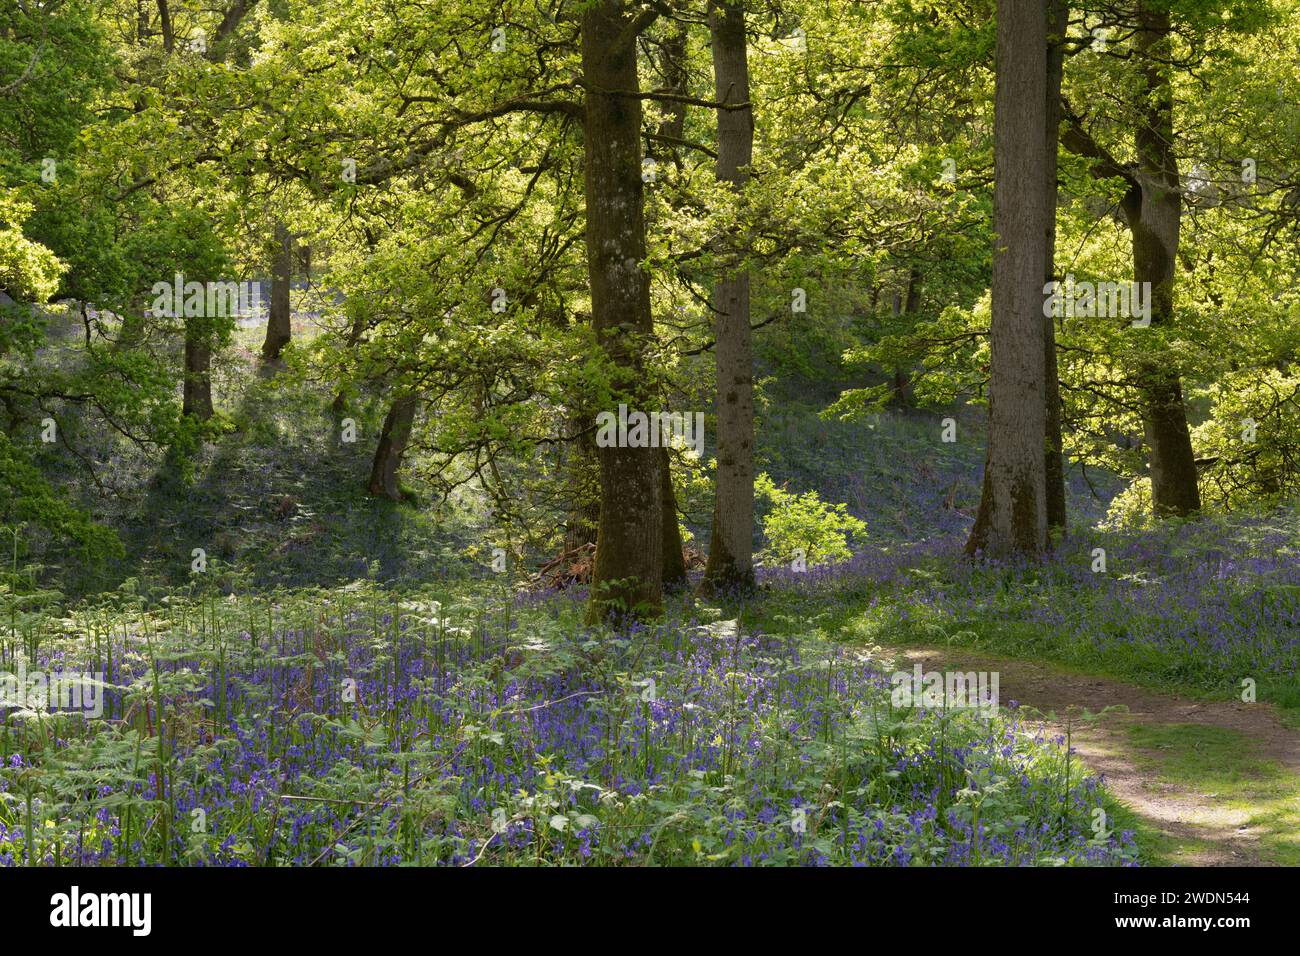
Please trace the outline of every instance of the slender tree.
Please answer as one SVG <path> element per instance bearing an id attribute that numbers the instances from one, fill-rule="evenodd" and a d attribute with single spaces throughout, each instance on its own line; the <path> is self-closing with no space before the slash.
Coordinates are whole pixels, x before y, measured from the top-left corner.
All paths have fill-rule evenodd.
<path id="1" fill-rule="evenodd" d="M 920 271 L 914 263 L 908 266 L 906 288 L 905 292 L 894 292 L 892 303 L 892 313 L 896 319 L 901 315 L 913 316 L 919 311 L 921 292 Z M 914 397 L 911 379 L 907 368 L 900 364 L 895 367 L 891 389 L 891 402 L 899 408 L 911 408 L 914 404 Z"/>
<path id="2" fill-rule="evenodd" d="M 663 30 L 654 64 L 662 82 L 662 91 L 675 98 L 662 102 L 662 118 L 655 131 L 648 136 L 650 155 L 657 160 L 668 160 L 681 167 L 680 147 L 686 144 L 684 137 L 687 106 L 689 39 L 685 11 L 685 0 L 673 0 L 671 6 L 672 16 L 662 20 Z M 687 569 L 678 519 L 678 510 L 671 472 L 671 455 L 665 448 L 662 456 L 663 552 L 663 584 L 666 589 L 679 589 L 688 583 Z"/>
<path id="3" fill-rule="evenodd" d="M 272 258 L 272 274 L 271 295 L 266 333 L 261 355 L 263 362 L 269 364 L 279 362 L 284 348 L 291 340 L 290 290 L 293 271 L 293 259 L 292 236 L 287 226 L 281 220 L 275 223 L 275 234 Z"/>
<path id="4" fill-rule="evenodd" d="M 1141 59 L 1141 121 L 1135 135 L 1139 173 L 1139 196 L 1125 204 L 1132 231 L 1135 281 L 1151 283 L 1151 327 L 1157 327 L 1173 321 L 1173 293 L 1181 227 L 1183 199 L 1174 139 L 1174 96 L 1169 64 L 1172 29 L 1167 4 L 1139 0 L 1136 50 Z M 1150 457 L 1153 504 L 1156 515 L 1188 515 L 1200 509 L 1198 479 L 1179 375 L 1162 363 L 1149 362 L 1140 369 L 1141 385 L 1145 400 L 1144 422 Z"/>
<path id="5" fill-rule="evenodd" d="M 671 477 L 671 454 L 664 446 L 661 450 L 661 468 L 663 548 L 662 582 L 665 589 L 679 589 L 688 583 L 687 567 L 678 519 L 677 503 Z"/>
<path id="6" fill-rule="evenodd" d="M 184 322 L 184 343 L 183 350 L 184 362 L 182 392 L 182 414 L 205 421 L 211 418 L 214 412 L 211 390 L 211 364 L 212 348 L 209 323 L 205 317 L 186 316 Z M 175 32 L 168 0 L 157 0 L 156 4 L 159 17 L 159 28 L 165 53 L 171 57 L 175 52 Z"/>
<path id="7" fill-rule="evenodd" d="M 1091 160 L 1091 173 L 1099 179 L 1120 178 L 1126 186 L 1119 208 L 1131 234 L 1134 281 L 1150 285 L 1150 328 L 1155 329 L 1173 322 L 1173 292 L 1179 252 L 1183 199 L 1175 140 L 1172 41 L 1173 29 L 1167 1 L 1138 0 L 1134 8 L 1133 56 L 1136 61 L 1136 90 L 1129 105 L 1134 119 L 1135 162 L 1121 163 L 1092 136 L 1078 115 L 1067 109 L 1061 141 L 1070 151 Z M 1143 360 L 1136 369 L 1145 436 L 1148 449 L 1153 506 L 1156 516 L 1186 516 L 1200 509 L 1199 483 L 1180 377 L 1167 361 Z"/>
<path id="8" fill-rule="evenodd" d="M 1048 0 L 1048 29 L 1045 156 L 1046 164 L 1045 203 L 1046 207 L 1044 284 L 1054 281 L 1058 190 L 1057 172 L 1062 110 L 1060 99 L 1065 59 L 1065 38 L 1069 16 L 1069 0 Z M 1057 357 L 1055 317 L 1044 316 L 1045 372 L 1045 465 L 1047 521 L 1049 529 L 1065 530 L 1067 519 L 1062 431 L 1062 405 Z"/>
<path id="9" fill-rule="evenodd" d="M 564 446 L 565 460 L 565 493 L 567 509 L 563 550 L 567 552 L 596 542 L 599 523 L 598 457 L 594 429 L 587 426 L 591 415 L 584 415 L 580 408 L 573 408 L 565 420 L 566 442 Z"/>
<path id="10" fill-rule="evenodd" d="M 993 257 L 988 449 L 979 512 L 967 546 L 968 552 L 995 555 L 1038 553 L 1046 546 L 1044 335 L 1042 282 L 1045 272 L 1046 166 L 1047 41 L 1045 4 L 1023 0 L 998 0 L 996 12 L 996 65 L 994 147 L 994 223 L 996 236 Z"/>
<path id="11" fill-rule="evenodd" d="M 418 396 L 405 394 L 397 397 L 392 403 L 383 423 L 379 440 L 373 460 L 367 489 L 371 495 L 399 502 L 403 497 L 398 475 L 409 441 L 419 403 Z"/>
<path id="12" fill-rule="evenodd" d="M 709 556 L 701 588 L 703 592 L 752 588 L 754 581 L 752 555 L 754 487 L 754 427 L 752 334 L 750 324 L 750 277 L 743 266 L 718 280 L 714 290 L 714 308 L 718 438 L 716 489 Z M 718 180 L 740 190 L 748 180 L 753 151 L 754 126 L 752 107 L 734 108 L 750 101 L 744 0 L 709 0 L 709 22 L 717 103 L 733 108 L 717 108 L 718 150 L 716 173 Z"/>

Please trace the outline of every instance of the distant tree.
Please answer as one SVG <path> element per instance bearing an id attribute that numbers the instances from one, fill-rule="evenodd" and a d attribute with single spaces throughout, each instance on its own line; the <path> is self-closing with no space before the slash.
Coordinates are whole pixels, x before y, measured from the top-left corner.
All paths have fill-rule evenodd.
<path id="1" fill-rule="evenodd" d="M 278 363 L 285 346 L 292 340 L 290 295 L 293 272 L 293 241 L 291 233 L 283 221 L 276 220 L 272 250 L 272 265 L 271 300 L 269 305 L 266 335 L 262 348 L 262 360 L 266 363 Z"/>

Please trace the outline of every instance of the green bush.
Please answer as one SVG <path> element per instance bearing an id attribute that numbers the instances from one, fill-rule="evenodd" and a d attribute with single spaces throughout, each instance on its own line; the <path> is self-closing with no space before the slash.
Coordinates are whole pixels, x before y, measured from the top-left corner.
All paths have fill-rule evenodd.
<path id="1" fill-rule="evenodd" d="M 770 509 L 761 521 L 767 545 L 758 557 L 766 564 L 786 563 L 793 559 L 797 551 L 801 551 L 808 566 L 846 560 L 851 556 L 850 537 L 865 534 L 867 524 L 848 513 L 846 504 L 830 504 L 823 502 L 815 491 L 797 494 L 778 487 L 765 472 L 756 478 L 755 489 L 758 498 L 769 503 Z"/>

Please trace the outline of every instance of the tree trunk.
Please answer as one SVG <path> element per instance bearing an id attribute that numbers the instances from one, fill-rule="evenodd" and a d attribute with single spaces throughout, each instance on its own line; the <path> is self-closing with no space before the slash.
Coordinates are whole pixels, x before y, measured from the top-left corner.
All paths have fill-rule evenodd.
<path id="1" fill-rule="evenodd" d="M 563 548 L 565 552 L 596 542 L 599 519 L 599 497 L 595 496 L 590 498 L 571 502 L 567 519 Z"/>
<path id="2" fill-rule="evenodd" d="M 174 53 L 175 37 L 167 0 L 156 0 L 160 21 L 160 31 L 162 35 L 165 52 L 169 54 Z"/>
<path id="3" fill-rule="evenodd" d="M 208 320 L 204 318 L 186 318 L 184 325 L 184 371 L 182 389 L 183 400 L 182 411 L 183 416 L 193 416 L 202 421 L 208 421 L 213 415 L 213 404 L 211 394 L 211 331 Z M 175 46 L 175 35 L 167 0 L 156 0 L 159 17 L 159 25 L 165 52 L 173 54 Z"/>
<path id="4" fill-rule="evenodd" d="M 913 315 L 919 310 L 920 300 L 920 273 L 915 265 L 910 265 L 908 269 L 907 289 L 904 295 L 896 293 L 893 298 L 892 311 L 894 316 L 905 315 Z M 913 407 L 915 403 L 910 376 L 906 368 L 895 367 L 891 389 L 891 402 L 896 406 L 904 409 Z"/>
<path id="5" fill-rule="evenodd" d="M 715 501 L 709 555 L 701 587 L 701 593 L 747 591 L 755 585 L 752 556 L 754 491 L 753 441 L 754 433 L 752 333 L 750 326 L 750 278 L 743 268 L 718 280 L 714 292 L 718 444 Z M 749 75 L 746 51 L 744 0 L 709 0 L 709 20 L 717 102 L 746 104 L 749 100 Z M 753 147 L 753 116 L 751 108 L 737 110 L 717 109 L 718 140 L 717 179 L 741 190 L 748 179 Z"/>
<path id="6" fill-rule="evenodd" d="M 662 42 L 659 66 L 664 90 L 684 97 L 688 92 L 688 36 L 685 22 L 674 20 L 667 25 L 667 33 Z M 657 131 L 659 139 L 655 151 L 658 155 L 671 156 L 676 163 L 678 159 L 678 148 L 683 140 L 686 114 L 686 103 L 678 101 L 668 101 L 661 105 L 664 116 Z M 674 0 L 674 9 L 681 9 L 683 0 Z"/>
<path id="7" fill-rule="evenodd" d="M 636 37 L 631 18 L 621 15 L 622 5 L 614 0 L 598 0 L 583 11 L 581 26 L 582 65 L 586 91 L 584 140 L 587 255 L 594 331 L 617 374 L 615 388 L 631 407 L 645 410 L 649 390 L 643 368 L 644 350 L 653 333 L 648 276 L 641 266 L 646 254 L 640 138 L 642 116 L 641 99 L 623 94 L 639 90 Z M 597 448 L 601 475 L 601 503 L 596 556 L 587 619 L 595 623 L 610 617 L 654 617 L 662 611 L 663 536 L 662 450 L 650 447 L 622 448 L 615 445 Z"/>
<path id="8" fill-rule="evenodd" d="M 292 237 L 286 226 L 278 221 L 275 225 L 275 238 L 272 265 L 271 297 L 266 335 L 262 349 L 263 363 L 272 364 L 280 362 L 282 349 L 291 341 L 290 296 L 293 258 Z"/>
<path id="9" fill-rule="evenodd" d="M 183 400 L 182 414 L 188 416 L 192 415 L 203 421 L 209 420 L 214 412 L 211 391 L 211 344 L 209 338 L 211 334 L 206 319 L 200 318 L 196 320 L 187 319 L 185 323 Z"/>
<path id="10" fill-rule="evenodd" d="M 1043 145 L 1046 137 L 1047 40 L 1045 6 L 1020 0 L 998 0 L 996 16 L 995 159 L 994 217 L 996 237 L 993 255 L 989 435 L 982 497 L 967 551 L 998 556 L 1041 553 L 1046 543 L 1044 336 L 1042 281 L 1045 264 L 1044 252 L 1046 173 Z M 1023 197 L 1039 197 L 1027 203 Z"/>
<path id="11" fill-rule="evenodd" d="M 662 577 L 664 589 L 681 589 L 688 581 L 683 544 L 680 532 L 675 494 L 672 482 L 669 450 L 665 447 L 660 449 L 662 461 L 663 535 L 663 568 Z"/>
<path id="12" fill-rule="evenodd" d="M 146 312 L 150 305 L 146 297 L 140 296 L 132 299 L 123 314 L 114 348 L 117 352 L 137 348 L 145 339 L 147 332 Z"/>
<path id="13" fill-rule="evenodd" d="M 398 475 L 409 441 L 418 404 L 418 397 L 411 395 L 402 395 L 394 400 L 384 421 L 373 461 L 367 489 L 371 495 L 401 502 L 403 497 Z"/>
<path id="14" fill-rule="evenodd" d="M 1068 24 L 1069 0 L 1049 0 L 1048 11 L 1047 89 L 1045 158 L 1047 162 L 1045 200 L 1046 207 L 1044 284 L 1054 281 L 1055 266 L 1056 214 L 1058 195 L 1057 171 L 1060 127 L 1062 116 L 1060 97 L 1063 78 L 1065 52 L 1064 37 Z M 1047 522 L 1049 529 L 1064 532 L 1067 524 L 1062 428 L 1062 410 L 1056 342 L 1055 318 L 1047 315 L 1044 319 L 1045 373 L 1045 463 Z"/>
<path id="15" fill-rule="evenodd" d="M 583 426 L 592 416 L 583 412 L 582 405 L 569 409 L 566 425 L 566 439 L 565 448 L 567 459 L 563 464 L 566 472 L 566 495 L 568 504 L 563 551 L 568 551 L 596 541 L 599 521 L 599 503 L 598 454 L 593 431 Z"/>
<path id="16" fill-rule="evenodd" d="M 345 350 L 352 350 L 361 339 L 371 318 L 369 311 L 361 299 L 350 299 L 345 304 L 345 308 L 351 319 L 349 331 L 345 340 Z M 348 391 L 345 386 L 341 386 L 335 393 L 335 397 L 331 405 L 331 413 L 336 418 L 341 417 L 347 408 Z"/>
<path id="17" fill-rule="evenodd" d="M 1172 322 L 1174 281 L 1180 235 L 1182 203 L 1180 178 L 1173 143 L 1173 91 L 1165 64 L 1170 56 L 1171 23 L 1167 9 L 1138 2 L 1139 27 L 1134 45 L 1142 61 L 1144 119 L 1135 134 L 1141 203 L 1129 206 L 1136 282 L 1151 284 L 1151 328 Z M 1198 478 L 1179 376 L 1164 363 L 1153 360 L 1139 367 L 1139 381 L 1143 397 L 1145 434 L 1150 450 L 1150 472 L 1154 511 L 1157 516 L 1185 516 L 1200 510 Z"/>
<path id="18" fill-rule="evenodd" d="M 678 518 L 676 498 L 672 483 L 670 456 L 665 448 L 662 458 L 663 478 L 662 483 L 663 519 L 663 584 L 666 589 L 680 589 L 687 584 L 687 571 Z M 681 19 L 668 20 L 660 49 L 659 66 L 663 89 L 680 96 L 688 95 L 688 33 L 686 25 Z M 678 101 L 669 101 L 661 104 L 663 116 L 649 150 L 658 159 L 669 159 L 680 169 L 680 147 L 683 141 L 686 115 L 686 103 Z M 684 11 L 684 0 L 673 0 L 673 10 Z"/>

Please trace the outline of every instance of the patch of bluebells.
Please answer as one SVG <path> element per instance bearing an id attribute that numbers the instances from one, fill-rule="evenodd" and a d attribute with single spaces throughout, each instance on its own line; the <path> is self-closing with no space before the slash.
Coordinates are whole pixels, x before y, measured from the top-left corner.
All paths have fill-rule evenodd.
<path id="1" fill-rule="evenodd" d="M 879 663 L 851 649 L 806 638 L 738 634 L 734 625 L 677 619 L 614 634 L 577 627 L 564 600 L 475 610 L 416 599 L 396 608 L 391 597 L 375 591 L 340 609 L 322 591 L 304 626 L 278 628 L 273 635 L 174 635 L 167 651 L 139 636 L 115 647 L 104 721 L 72 717 L 48 722 L 55 739 L 43 746 L 36 727 L 15 722 L 0 740 L 0 861 L 12 866 L 26 861 L 26 794 L 34 791 L 37 860 L 49 865 L 462 865 L 529 864 L 850 865 L 1127 864 L 1136 859 L 1131 834 L 1093 831 L 1103 792 L 1061 748 L 1009 713 L 987 720 L 970 713 L 893 708 Z M 238 604 L 227 611 L 233 621 L 249 617 Z"/>
<path id="2" fill-rule="evenodd" d="M 895 632 L 934 625 L 950 635 L 980 621 L 993 625 L 995 634 L 1033 635 L 1057 654 L 1092 662 L 1109 656 L 1121 670 L 1138 669 L 1163 678 L 1224 690 L 1236 690 L 1244 677 L 1294 684 L 1300 671 L 1300 520 L 1290 511 L 1270 515 L 1209 518 L 1123 534 L 1079 527 L 1040 562 L 968 561 L 962 555 L 963 535 L 938 536 L 915 544 L 863 549 L 850 561 L 797 573 L 781 568 L 764 571 L 760 578 L 778 593 L 822 607 L 828 597 L 856 596 Z M 1104 551 L 1105 569 L 1101 571 L 1098 548 Z"/>

